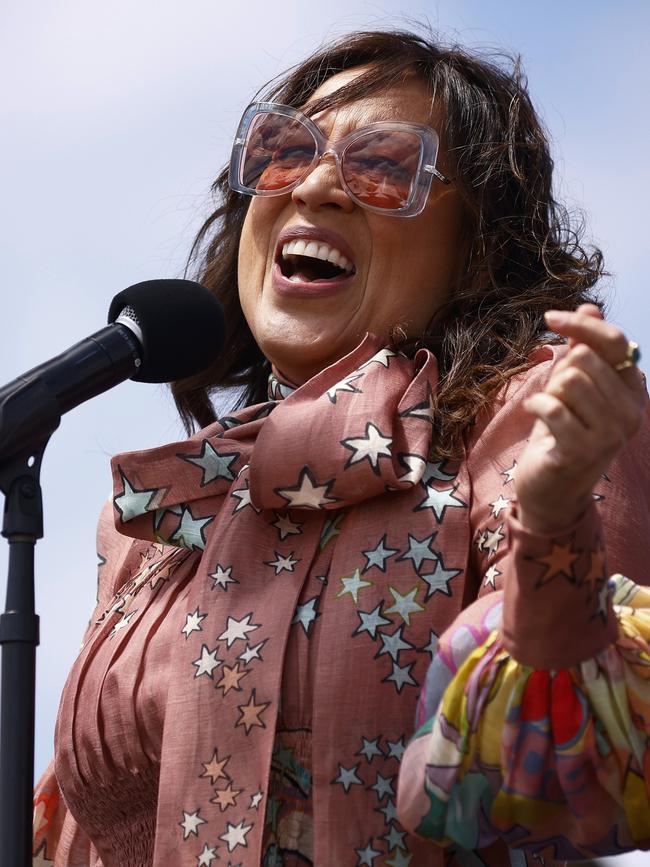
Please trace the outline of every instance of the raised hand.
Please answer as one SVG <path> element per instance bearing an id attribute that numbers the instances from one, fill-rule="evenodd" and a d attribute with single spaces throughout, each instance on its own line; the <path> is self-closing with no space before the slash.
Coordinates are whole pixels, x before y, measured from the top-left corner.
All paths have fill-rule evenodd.
<path id="1" fill-rule="evenodd" d="M 574 312 L 548 311 L 545 320 L 555 332 L 568 338 L 570 349 L 554 368 L 545 389 L 527 399 L 524 406 L 536 419 L 529 441 L 518 463 L 516 484 L 521 524 L 536 532 L 553 533 L 567 529 L 587 508 L 595 485 L 614 457 L 639 429 L 647 399 L 643 376 L 634 364 L 620 371 L 615 368 L 628 358 L 628 339 L 620 329 L 604 321 L 595 305 L 583 305 Z"/>

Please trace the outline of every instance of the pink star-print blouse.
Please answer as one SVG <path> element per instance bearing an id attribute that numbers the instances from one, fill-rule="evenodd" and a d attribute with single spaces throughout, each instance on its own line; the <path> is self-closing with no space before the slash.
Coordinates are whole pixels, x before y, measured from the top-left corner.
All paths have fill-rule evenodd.
<path id="1" fill-rule="evenodd" d="M 98 605 L 63 693 L 56 732 L 55 762 L 36 788 L 34 863 L 68 867 L 154 867 L 316 864 L 320 867 L 539 864 L 535 849 L 563 859 L 566 849 L 544 845 L 534 807 L 548 808 L 536 789 L 492 816 L 485 808 L 498 777 L 498 748 L 475 744 L 470 768 L 449 726 L 467 719 L 472 733 L 483 717 L 473 708 L 457 714 L 443 703 L 473 683 L 461 660 L 530 652 L 530 670 L 567 669 L 610 652 L 618 631 L 608 589 L 609 569 L 640 580 L 648 557 L 648 503 L 647 427 L 615 463 L 597 491 L 597 504 L 565 538 L 549 539 L 528 534 L 515 521 L 514 488 L 517 460 L 531 426 L 522 399 L 543 387 L 560 347 L 538 350 L 531 370 L 513 379 L 469 432 L 464 457 L 455 464 L 430 462 L 432 396 L 437 384 L 436 359 L 425 349 L 409 360 L 368 336 L 357 349 L 294 391 L 276 379 L 270 400 L 222 419 L 184 442 L 114 458 L 115 497 L 99 525 L 100 583 Z M 530 761 L 530 740 L 518 747 L 529 722 L 498 703 L 512 761 Z M 561 781 L 549 789 L 560 832 L 573 827 L 565 817 L 575 806 Z M 502 632 L 490 633 L 501 615 L 467 607 L 481 593 L 496 604 L 507 583 Z M 608 811 L 609 835 L 636 840 L 615 809 Z M 444 787 L 444 751 L 462 795 L 454 801 Z M 462 804 L 470 820 L 464 835 L 453 825 Z M 596 779 L 605 760 L 593 748 L 588 756 Z M 607 765 L 607 796 L 619 803 L 616 784 Z M 397 816 L 397 774 L 404 757 L 399 805 L 405 824 Z M 417 724 L 429 725 L 404 753 Z M 590 821 L 588 797 L 579 803 Z M 493 694 L 481 680 L 486 704 Z"/>

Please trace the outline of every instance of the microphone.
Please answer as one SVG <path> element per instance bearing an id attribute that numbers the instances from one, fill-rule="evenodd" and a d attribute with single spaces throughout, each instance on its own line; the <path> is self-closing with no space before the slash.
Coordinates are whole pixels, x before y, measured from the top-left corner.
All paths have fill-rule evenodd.
<path id="1" fill-rule="evenodd" d="M 59 355 L 28 371 L 0 389 L 0 461 L 29 452 L 44 443 L 58 426 L 64 413 L 129 378 L 142 382 L 157 383 L 173 381 L 195 375 L 211 364 L 221 351 L 225 336 L 225 323 L 221 306 L 214 295 L 200 284 L 187 280 L 152 280 L 136 284 L 117 294 L 111 302 L 108 317 L 109 325 L 77 343 Z"/>

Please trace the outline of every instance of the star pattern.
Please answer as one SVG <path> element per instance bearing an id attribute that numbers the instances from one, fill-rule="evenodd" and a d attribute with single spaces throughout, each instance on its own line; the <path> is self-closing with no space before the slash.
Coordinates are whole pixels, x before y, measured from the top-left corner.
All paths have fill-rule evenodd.
<path id="1" fill-rule="evenodd" d="M 332 782 L 332 784 L 341 784 L 346 792 L 347 793 L 352 785 L 363 785 L 363 781 L 358 776 L 356 772 L 359 767 L 359 763 L 356 763 L 353 767 L 347 768 L 339 764 L 339 774 Z"/>
<path id="2" fill-rule="evenodd" d="M 353 452 L 346 464 L 346 468 L 367 459 L 374 473 L 380 475 L 379 457 L 391 457 L 390 445 L 393 443 L 391 438 L 383 436 L 377 427 L 371 422 L 366 422 L 365 436 L 348 438 L 341 441 L 341 445 Z"/>
<path id="3" fill-rule="evenodd" d="M 394 613 L 399 614 L 407 625 L 410 625 L 410 616 L 415 613 L 425 610 L 424 607 L 415 601 L 419 587 L 414 587 L 404 595 L 400 594 L 396 589 L 390 586 L 389 590 L 393 597 L 394 603 L 391 607 L 385 609 L 385 614 Z"/>
<path id="4" fill-rule="evenodd" d="M 233 617 L 228 616 L 227 621 L 227 627 L 218 637 L 219 640 L 226 640 L 228 648 L 237 640 L 243 640 L 247 639 L 247 634 L 255 629 L 259 628 L 259 625 L 249 623 L 253 613 L 251 613 L 239 620 Z"/>
<path id="5" fill-rule="evenodd" d="M 362 737 L 362 747 L 356 755 L 363 755 L 369 764 L 370 764 L 375 756 L 380 756 L 384 759 L 384 754 L 378 745 L 379 737 L 372 740 Z"/>
<path id="6" fill-rule="evenodd" d="M 202 631 L 201 623 L 208 614 L 200 614 L 198 608 L 192 613 L 187 613 L 186 622 L 181 631 L 185 636 L 186 640 L 189 638 L 191 633 L 195 631 Z"/>
<path id="7" fill-rule="evenodd" d="M 287 501 L 289 508 L 303 508 L 320 509 L 329 504 L 337 502 L 337 498 L 328 496 L 330 488 L 335 480 L 331 480 L 323 485 L 317 485 L 315 479 L 307 466 L 302 468 L 297 485 L 293 487 L 276 489 L 276 493 Z"/>
<path id="8" fill-rule="evenodd" d="M 228 585 L 232 583 L 240 583 L 232 575 L 232 565 L 225 568 L 218 563 L 214 572 L 208 575 L 213 581 L 212 589 L 220 588 L 227 592 Z"/>
<path id="9" fill-rule="evenodd" d="M 331 403 L 336 404 L 337 400 L 337 395 L 340 393 L 362 393 L 362 390 L 353 384 L 355 381 L 361 378 L 363 374 L 358 372 L 354 372 L 343 379 L 328 389 L 326 393 Z"/>
<path id="10" fill-rule="evenodd" d="M 275 561 L 265 561 L 265 565 L 273 567 L 277 576 L 281 571 L 285 570 L 292 573 L 296 564 L 301 561 L 293 558 L 293 551 L 286 556 L 279 554 L 276 550 L 274 553 L 276 558 Z"/>
<path id="11" fill-rule="evenodd" d="M 382 852 L 373 848 L 372 843 L 372 838 L 370 838 L 365 848 L 361 849 L 354 849 L 358 857 L 355 867 L 374 867 L 374 860 L 383 853 Z"/>
<path id="12" fill-rule="evenodd" d="M 310 633 L 310 629 L 318 614 L 316 610 L 316 606 L 318 599 L 317 595 L 304 603 L 298 604 L 292 620 L 290 624 L 300 624 L 308 637 Z"/>
<path id="13" fill-rule="evenodd" d="M 200 483 L 202 487 L 220 478 L 231 481 L 236 478 L 231 469 L 231 465 L 241 454 L 233 452 L 218 454 L 208 440 L 203 440 L 201 453 L 197 455 L 179 454 L 178 457 L 202 469 L 202 479 Z"/>
<path id="14" fill-rule="evenodd" d="M 265 723 L 261 720 L 261 716 L 270 704 L 270 702 L 263 702 L 256 705 L 256 690 L 253 688 L 247 704 L 238 706 L 241 715 L 239 720 L 237 721 L 236 726 L 244 726 L 247 736 L 253 727 L 257 727 L 266 728 Z"/>
<path id="15" fill-rule="evenodd" d="M 385 544 L 387 540 L 387 534 L 384 534 L 374 549 L 361 552 L 367 561 L 366 565 L 363 570 L 363 573 L 374 567 L 379 568 L 382 572 L 386 572 L 385 561 L 398 552 L 398 549 L 385 548 Z"/>
<path id="16" fill-rule="evenodd" d="M 252 502 L 251 499 L 249 484 L 248 480 L 247 480 L 244 488 L 230 492 L 230 496 L 239 500 L 237 504 L 234 508 L 232 514 L 240 512 L 245 508 L 249 507 L 258 514 L 260 513 L 261 509 L 256 507 Z"/>
<path id="17" fill-rule="evenodd" d="M 377 654 L 378 657 L 388 653 L 394 661 L 398 661 L 399 652 L 403 650 L 414 649 L 413 645 L 403 640 L 402 633 L 405 625 L 401 625 L 392 635 L 382 632 L 379 634 L 383 645 Z"/>
<path id="18" fill-rule="evenodd" d="M 241 846 L 247 848 L 246 837 L 254 825 L 248 825 L 242 820 L 236 825 L 227 822 L 227 831 L 218 838 L 222 840 L 227 844 L 229 852 L 232 852 L 237 846 Z"/>
<path id="19" fill-rule="evenodd" d="M 271 525 L 278 529 L 280 540 L 284 540 L 289 535 L 300 534 L 302 525 L 303 524 L 291 522 L 288 511 L 283 513 L 275 511 L 276 521 Z"/>
<path id="20" fill-rule="evenodd" d="M 210 777 L 210 783 L 214 786 L 217 781 L 222 777 L 226 777 L 229 776 L 223 772 L 231 756 L 227 756 L 223 759 L 219 759 L 218 751 L 215 747 L 211 760 L 207 763 L 203 762 L 204 771 L 200 776 L 204 778 Z"/>
<path id="21" fill-rule="evenodd" d="M 162 491 L 156 488 L 148 489 L 138 489 L 134 487 L 124 473 L 120 467 L 119 472 L 123 483 L 124 489 L 123 493 L 115 497 L 113 503 L 120 513 L 122 523 L 125 523 L 150 511 L 154 511 L 157 507 L 154 502 L 161 498 L 158 496 Z"/>
<path id="22" fill-rule="evenodd" d="M 414 568 L 418 573 L 424 560 L 430 560 L 435 561 L 437 557 L 436 553 L 430 548 L 437 535 L 437 531 L 420 540 L 408 533 L 408 550 L 397 559 L 400 561 L 410 559 L 413 563 Z"/>
<path id="23" fill-rule="evenodd" d="M 217 858 L 217 854 L 216 854 L 218 847 L 211 847 L 206 843 L 203 850 L 197 857 L 197 867 L 210 867 L 212 861 Z"/>
<path id="24" fill-rule="evenodd" d="M 337 598 L 349 593 L 354 600 L 355 604 L 358 604 L 358 594 L 361 589 L 372 585 L 372 582 L 361 579 L 361 574 L 359 569 L 356 569 L 354 573 L 350 576 L 341 577 L 340 580 L 344 587 L 336 594 Z"/>
<path id="25" fill-rule="evenodd" d="M 535 562 L 546 567 L 546 571 L 540 578 L 537 586 L 541 586 L 561 574 L 573 584 L 575 580 L 573 565 L 579 557 L 579 554 L 572 552 L 570 543 L 564 546 L 556 544 L 554 541 L 550 553 L 542 557 L 536 558 Z"/>
<path id="26" fill-rule="evenodd" d="M 241 679 L 251 672 L 250 670 L 244 669 L 240 671 L 238 662 L 233 666 L 224 665 L 221 671 L 222 676 L 220 681 L 217 683 L 215 688 L 222 689 L 224 696 L 232 689 L 239 691 L 243 690 L 240 684 Z"/>
<path id="27" fill-rule="evenodd" d="M 360 620 L 360 624 L 353 634 L 355 635 L 366 631 L 374 641 L 377 630 L 380 626 L 391 624 L 390 620 L 383 617 L 380 612 L 383 603 L 381 602 L 370 612 L 357 611 Z"/>
<path id="28" fill-rule="evenodd" d="M 425 582 L 427 586 L 425 601 L 429 599 L 435 592 L 440 592 L 447 596 L 451 596 L 451 591 L 449 587 L 450 582 L 453 578 L 462 573 L 463 569 L 446 569 L 441 556 L 439 558 L 435 565 L 433 572 L 425 575 L 420 575 L 421 580 Z"/>
<path id="29" fill-rule="evenodd" d="M 211 650 L 203 643 L 201 650 L 201 656 L 192 663 L 197 669 L 194 676 L 196 678 L 206 674 L 211 679 L 213 679 L 213 669 L 222 664 L 222 660 L 217 659 L 218 647 Z"/>
<path id="30" fill-rule="evenodd" d="M 213 515 L 205 518 L 194 518 L 190 507 L 184 507 L 182 513 L 181 522 L 178 528 L 171 537 L 171 541 L 175 542 L 184 547 L 190 550 L 204 550 L 206 543 L 204 528 L 215 519 Z"/>
<path id="31" fill-rule="evenodd" d="M 219 789 L 215 789 L 215 797 L 209 800 L 210 802 L 219 806 L 221 812 L 223 812 L 231 806 L 236 806 L 237 797 L 241 794 L 243 790 L 235 790 L 233 787 L 232 781 L 229 780 L 225 788 Z"/>
<path id="32" fill-rule="evenodd" d="M 432 510 L 438 523 L 442 523 L 445 513 L 448 508 L 466 508 L 466 504 L 459 498 L 454 495 L 458 488 L 454 487 L 447 489 L 439 490 L 428 484 L 425 484 L 426 496 L 422 502 L 415 507 L 414 511 L 428 509 Z"/>
<path id="33" fill-rule="evenodd" d="M 183 810 L 183 821 L 179 823 L 183 830 L 183 838 L 186 839 L 191 835 L 198 836 L 198 828 L 201 824 L 205 824 L 206 820 L 200 817 L 198 808 L 195 812 L 189 813 Z"/>
<path id="34" fill-rule="evenodd" d="M 398 693 L 401 693 L 403 686 L 408 685 L 417 686 L 417 682 L 410 676 L 410 671 L 414 664 L 413 662 L 408 664 L 405 666 L 399 666 L 396 662 L 392 661 L 392 672 L 385 678 L 383 682 L 393 682 Z"/>

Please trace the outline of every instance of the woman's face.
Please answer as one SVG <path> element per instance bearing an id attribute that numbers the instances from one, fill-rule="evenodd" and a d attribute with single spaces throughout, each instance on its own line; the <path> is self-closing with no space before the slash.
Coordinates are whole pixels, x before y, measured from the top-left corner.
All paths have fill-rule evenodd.
<path id="1" fill-rule="evenodd" d="M 264 355 L 288 378 L 300 384 L 356 347 L 368 331 L 387 339 L 394 326 L 400 326 L 411 337 L 422 333 L 440 305 L 445 301 L 461 264 L 462 205 L 457 190 L 434 179 L 425 209 L 417 217 L 403 218 L 371 212 L 355 204 L 341 187 L 333 158 L 327 155 L 293 192 L 273 197 L 253 197 L 243 225 L 238 264 L 239 291 L 242 308 L 252 332 Z M 356 129 L 381 120 L 410 121 L 439 128 L 440 116 L 425 85 L 414 77 L 392 89 L 313 116 L 328 139 L 340 139 Z M 352 277 L 335 281 L 326 290 L 309 290 L 309 281 L 283 278 L 282 248 L 292 237 L 336 247 L 353 265 Z M 364 71 L 359 68 L 336 74 L 317 89 L 311 99 L 331 93 Z M 444 153 L 440 153 L 437 164 L 444 174 L 447 168 Z"/>

